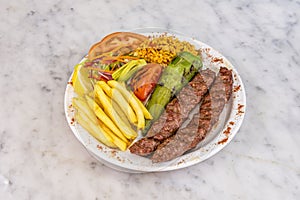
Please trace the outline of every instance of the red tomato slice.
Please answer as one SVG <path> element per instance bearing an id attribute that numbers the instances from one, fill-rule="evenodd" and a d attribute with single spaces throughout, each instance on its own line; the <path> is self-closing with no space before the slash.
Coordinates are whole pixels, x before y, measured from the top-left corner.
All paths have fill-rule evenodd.
<path id="1" fill-rule="evenodd" d="M 134 93 L 141 101 L 145 101 L 150 94 L 151 94 L 155 87 L 161 75 L 163 67 L 161 65 L 154 63 L 150 63 L 145 66 L 141 69 L 132 77 L 131 82 L 131 86 Z"/>

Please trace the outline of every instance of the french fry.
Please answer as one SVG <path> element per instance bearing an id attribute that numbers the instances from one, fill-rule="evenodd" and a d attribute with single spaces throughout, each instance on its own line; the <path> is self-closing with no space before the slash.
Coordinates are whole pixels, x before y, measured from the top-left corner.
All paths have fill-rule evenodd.
<path id="1" fill-rule="evenodd" d="M 153 119 L 153 117 L 152 116 L 144 105 L 133 93 L 134 92 L 130 92 L 131 94 L 135 99 L 138 103 L 143 112 L 145 118 L 148 119 Z"/>
<path id="2" fill-rule="evenodd" d="M 77 110 L 76 116 L 76 120 L 80 122 L 90 134 L 104 144 L 110 147 L 118 147 L 120 150 L 125 151 L 127 147 L 127 143 L 122 140 L 113 133 L 104 123 L 97 119 L 96 115 L 95 114 L 90 108 L 86 102 L 84 98 L 75 98 L 74 97 L 73 102 L 74 105 Z M 99 138 L 98 134 L 100 134 L 102 133 L 105 138 Z M 91 116 L 93 116 L 93 120 L 92 121 Z M 100 129 L 98 130 L 95 129 Z"/>
<path id="3" fill-rule="evenodd" d="M 137 133 L 129 126 L 126 125 L 126 124 L 113 108 L 112 105 L 112 101 L 104 92 L 100 86 L 96 84 L 95 86 L 95 90 L 97 98 L 99 99 L 106 113 L 121 131 L 126 138 L 130 139 L 134 139 L 137 137 Z"/>
<path id="4" fill-rule="evenodd" d="M 115 111 L 121 118 L 125 122 L 127 126 L 131 126 L 129 121 L 128 120 L 127 116 L 125 114 L 120 107 L 114 100 L 112 103 L 112 105 Z"/>
<path id="5" fill-rule="evenodd" d="M 119 105 L 119 109 L 120 107 L 123 112 L 124 112 L 126 116 L 129 120 L 133 124 L 137 122 L 137 118 L 136 115 L 133 110 L 130 106 L 129 104 L 118 90 L 110 88 L 110 86 L 106 83 L 103 81 L 98 81 L 97 83 L 109 97 Z"/>
<path id="6" fill-rule="evenodd" d="M 104 133 L 102 129 L 101 131 L 99 124 L 98 126 L 95 124 L 89 121 L 85 121 L 90 119 L 86 116 L 84 116 L 85 114 L 78 112 L 77 112 L 75 116 L 76 119 L 78 123 L 92 135 L 92 136 L 105 145 L 109 147 L 115 148 L 116 146 L 115 144 L 111 142 L 112 141 L 113 141 L 111 137 L 110 138 L 110 142 L 107 138 L 103 133 Z"/>
<path id="7" fill-rule="evenodd" d="M 81 117 L 85 122 L 89 122 L 90 124 L 90 117 L 93 116 L 95 117 L 95 121 L 91 123 L 98 127 L 99 125 L 100 120 L 97 118 L 95 112 L 93 112 L 87 103 L 84 97 L 79 97 L 80 101 L 84 102 L 85 104 L 82 105 L 86 106 L 88 107 L 84 109 L 86 110 L 90 110 L 91 112 L 86 113 L 81 110 L 77 110 L 76 114 L 80 116 L 78 117 Z M 108 135 L 105 133 L 102 134 L 107 138 L 108 141 L 112 142 L 112 138 Z M 102 128 L 100 131 L 103 132 Z M 100 126 L 99 128 L 101 128 Z"/>
<path id="8" fill-rule="evenodd" d="M 100 86 L 107 95 L 111 98 L 112 98 L 112 89 L 108 84 L 103 81 L 98 81 L 96 84 Z"/>
<path id="9" fill-rule="evenodd" d="M 88 117 L 92 123 L 97 124 L 98 122 L 98 120 L 95 114 L 87 104 L 85 99 L 81 98 L 74 97 L 72 100 L 72 104 L 77 110 L 77 112 L 83 112 L 87 117 L 88 115 Z"/>
<path id="10" fill-rule="evenodd" d="M 112 141 L 120 150 L 125 151 L 127 147 L 127 143 L 126 143 L 114 134 L 103 122 L 100 122 L 100 125 L 104 131 L 105 132 L 110 135 L 113 141 Z"/>
<path id="11" fill-rule="evenodd" d="M 137 117 L 131 106 L 130 107 L 129 103 L 117 89 L 113 88 L 112 91 L 113 100 L 118 104 L 121 109 L 125 114 L 131 123 L 133 123 L 133 124 L 137 122 Z"/>
<path id="12" fill-rule="evenodd" d="M 96 115 L 99 119 L 101 121 L 108 127 L 110 128 L 112 132 L 125 142 L 128 143 L 128 141 L 127 139 L 119 129 L 114 123 L 106 114 L 102 109 L 91 97 L 87 96 L 86 95 L 87 102 L 91 109 L 93 109 Z"/>
<path id="13" fill-rule="evenodd" d="M 112 105 L 114 109 L 128 126 L 130 126 L 130 124 L 127 117 L 118 104 L 114 101 L 112 101 Z M 105 84 L 107 86 L 104 86 L 105 90 L 103 88 L 101 84 L 101 86 L 105 93 L 108 95 L 108 94 L 112 96 L 111 89 L 109 85 Z M 93 90 L 93 97 L 97 104 L 103 109 L 102 105 L 99 99 L 100 98 L 95 98 L 96 95 L 94 95 L 95 93 Z M 100 85 L 99 82 L 101 81 L 96 82 Z"/>
<path id="14" fill-rule="evenodd" d="M 95 114 L 88 105 L 86 101 L 83 97 L 77 97 L 72 99 L 72 102 L 73 106 L 77 109 L 76 116 L 78 122 L 78 118 L 83 127 L 84 125 L 85 127 L 84 128 L 94 137 L 104 144 L 111 147 L 117 147 L 115 146 L 113 141 L 114 141 L 110 135 L 99 126 L 100 122 L 100 120 L 98 120 Z M 96 135 L 97 134 L 101 134 L 101 132 L 108 141 L 106 141 L 102 138 L 97 138 Z M 97 126 L 97 129 L 101 129 L 96 132 L 95 131 L 95 129 L 96 129 L 95 126 Z M 95 128 L 92 128 L 90 127 L 91 122 L 92 124 L 91 126 L 94 127 Z"/>
<path id="15" fill-rule="evenodd" d="M 103 108 L 99 100 L 100 99 L 95 98 L 96 94 L 95 96 L 95 91 L 94 90 L 87 95 L 94 100 L 97 104 L 99 106 L 103 109 Z"/>
<path id="16" fill-rule="evenodd" d="M 143 112 L 139 105 L 139 104 L 133 96 L 133 94 L 132 94 L 127 90 L 125 86 L 124 86 L 120 83 L 114 80 L 111 80 L 107 82 L 112 88 L 116 88 L 124 97 L 129 103 L 133 110 L 135 111 L 137 118 L 138 123 L 137 124 L 138 129 L 144 129 L 145 125 L 145 120 Z"/>

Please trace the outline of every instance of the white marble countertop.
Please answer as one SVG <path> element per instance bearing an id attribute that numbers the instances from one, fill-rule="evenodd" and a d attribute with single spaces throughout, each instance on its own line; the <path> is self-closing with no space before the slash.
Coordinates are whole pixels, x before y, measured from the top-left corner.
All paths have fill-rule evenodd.
<path id="1" fill-rule="evenodd" d="M 0 56 L 1 60 L 0 81 L 1 96 L 0 129 L 0 200 L 23 199 L 29 200 L 46 199 L 184 199 L 300 199 L 300 88 L 299 84 L 300 70 L 300 1 L 204 1 L 140 1 L 136 0 L 116 1 L 77 0 L 73 1 L 25 1 L 1 1 L 0 14 Z M 122 29 L 128 29 L 153 26 L 177 30 L 205 42 L 221 52 L 235 65 L 244 81 L 247 93 L 247 113 L 243 124 L 238 134 L 230 144 L 215 156 L 197 165 L 177 171 L 157 173 L 131 174 L 115 171 L 99 163 L 88 154 L 72 133 L 65 119 L 63 105 L 65 87 L 73 67 L 88 50 L 90 46 L 105 34 Z"/>

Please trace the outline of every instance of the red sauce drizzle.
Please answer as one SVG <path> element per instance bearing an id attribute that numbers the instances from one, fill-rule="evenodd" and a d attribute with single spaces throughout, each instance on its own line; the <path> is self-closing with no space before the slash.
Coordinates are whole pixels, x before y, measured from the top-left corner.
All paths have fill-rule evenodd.
<path id="1" fill-rule="evenodd" d="M 227 142 L 228 138 L 227 136 L 226 138 L 225 138 L 222 140 L 218 142 L 218 144 L 222 144 L 226 142 Z"/>
<path id="2" fill-rule="evenodd" d="M 112 150 L 111 152 L 111 156 L 114 157 L 116 156 L 117 151 L 116 150 Z"/>
<path id="3" fill-rule="evenodd" d="M 219 62 L 223 63 L 223 58 L 219 58 L 215 57 L 215 59 L 214 57 L 212 61 L 215 62 Z"/>
<path id="4" fill-rule="evenodd" d="M 236 92 L 240 90 L 241 86 L 242 85 L 237 85 L 239 86 L 234 87 L 233 92 Z"/>
<path id="5" fill-rule="evenodd" d="M 227 127 L 227 129 L 223 132 L 225 135 L 229 135 L 231 130 L 231 127 Z"/>
<path id="6" fill-rule="evenodd" d="M 73 119 L 72 117 L 71 120 L 70 124 L 73 125 L 75 121 L 74 117 Z"/>
<path id="7" fill-rule="evenodd" d="M 245 112 L 241 110 L 244 106 L 244 105 L 238 104 L 238 113 L 236 114 L 243 114 Z"/>
<path id="8" fill-rule="evenodd" d="M 104 149 L 101 147 L 103 146 L 98 145 L 97 144 L 97 148 L 100 150 Z"/>

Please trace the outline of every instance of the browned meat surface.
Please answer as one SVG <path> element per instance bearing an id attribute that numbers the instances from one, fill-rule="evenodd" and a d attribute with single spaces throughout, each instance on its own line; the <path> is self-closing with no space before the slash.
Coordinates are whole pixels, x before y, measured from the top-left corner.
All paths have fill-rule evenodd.
<path id="1" fill-rule="evenodd" d="M 156 148 L 160 142 L 169 137 L 178 129 L 187 118 L 192 109 L 199 103 L 213 82 L 215 78 L 215 73 L 208 69 L 206 69 L 197 74 L 191 82 L 185 87 L 181 91 L 166 107 L 165 111 L 159 119 L 154 123 L 150 129 L 147 134 L 147 138 L 144 138 L 136 142 L 129 148 L 131 152 L 136 154 L 145 156 L 153 152 Z M 151 143 L 152 147 L 149 146 Z"/>
<path id="2" fill-rule="evenodd" d="M 146 156 L 153 152 L 157 147 L 160 143 L 161 142 L 152 138 L 143 138 L 139 140 L 139 141 L 135 143 L 129 148 L 130 152 L 141 156 Z"/>
<path id="3" fill-rule="evenodd" d="M 159 145 L 151 158 L 153 162 L 162 162 L 171 160 L 183 154 L 187 151 L 197 146 L 198 143 L 205 138 L 206 134 L 210 131 L 213 126 L 218 120 L 221 113 L 226 103 L 230 98 L 232 91 L 232 86 L 233 82 L 231 70 L 221 67 L 218 75 L 208 94 L 204 98 L 202 103 L 200 107 L 199 113 L 194 116 L 188 125 L 184 128 L 178 130 L 176 134 L 166 140 Z"/>
<path id="4" fill-rule="evenodd" d="M 163 140 L 167 138 L 173 134 L 182 124 L 187 118 L 192 109 L 199 103 L 213 82 L 215 78 L 215 74 L 212 70 L 206 69 L 197 74 L 191 82 L 185 87 L 181 91 L 166 107 L 165 111 L 162 115 L 159 120 L 158 120 L 152 125 L 147 134 L 147 137 L 152 137 L 158 140 Z"/>

